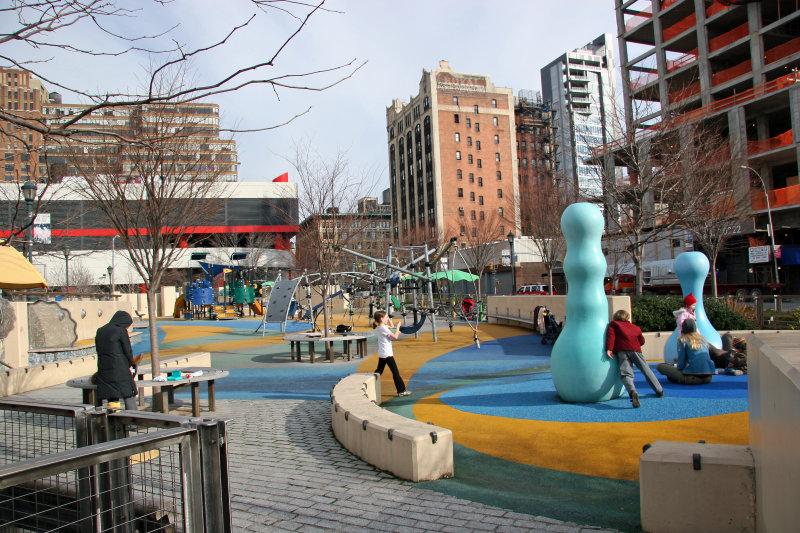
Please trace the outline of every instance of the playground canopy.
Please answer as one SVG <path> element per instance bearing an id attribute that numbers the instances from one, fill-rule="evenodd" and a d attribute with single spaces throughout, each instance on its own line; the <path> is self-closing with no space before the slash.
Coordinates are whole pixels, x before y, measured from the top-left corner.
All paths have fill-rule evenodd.
<path id="1" fill-rule="evenodd" d="M 47 288 L 47 283 L 37 269 L 19 252 L 15 249 L 9 246 L 0 246 L 0 264 L 4 265 L 0 273 L 0 289 L 12 289 Z"/>
<path id="2" fill-rule="evenodd" d="M 467 281 L 470 282 L 478 280 L 479 276 L 460 270 L 448 270 L 432 273 L 430 277 L 433 279 L 445 279 L 451 282 Z"/>

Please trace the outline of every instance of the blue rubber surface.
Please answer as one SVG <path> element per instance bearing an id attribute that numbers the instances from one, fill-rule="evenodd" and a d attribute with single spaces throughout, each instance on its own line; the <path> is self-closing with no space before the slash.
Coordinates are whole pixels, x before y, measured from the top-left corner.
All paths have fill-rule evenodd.
<path id="1" fill-rule="evenodd" d="M 561 401 L 556 392 L 550 372 L 541 372 L 522 375 L 503 377 L 468 385 L 443 393 L 439 398 L 446 404 L 456 409 L 471 413 L 521 419 L 569 422 L 634 422 L 671 420 L 718 415 L 748 410 L 747 376 L 715 375 L 711 384 L 699 386 L 684 386 L 670 383 L 653 369 L 665 392 L 664 398 L 658 399 L 641 374 L 636 370 L 634 382 L 642 403 L 642 408 L 632 410 L 627 393 L 619 398 L 605 402 L 572 404 Z"/>

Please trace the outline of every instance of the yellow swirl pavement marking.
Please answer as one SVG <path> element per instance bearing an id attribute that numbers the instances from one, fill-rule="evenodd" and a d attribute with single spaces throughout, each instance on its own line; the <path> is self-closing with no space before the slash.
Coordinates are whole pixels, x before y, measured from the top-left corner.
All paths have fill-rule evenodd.
<path id="1" fill-rule="evenodd" d="M 394 355 L 401 375 L 406 383 L 424 364 L 433 359 L 449 352 L 474 345 L 472 329 L 467 326 L 459 326 L 451 333 L 448 328 L 437 332 L 438 342 L 433 342 L 432 332 L 420 334 L 418 340 L 410 336 L 403 337 L 393 344 Z M 514 327 L 492 324 L 482 324 L 479 328 L 479 339 L 483 342 L 513 336 L 530 334 L 530 331 Z M 381 379 L 381 388 L 382 396 L 381 401 L 385 401 L 396 396 L 396 392 L 389 368 L 383 371 Z M 363 361 L 358 368 L 357 372 L 373 372 L 376 368 L 378 360 L 376 352 Z"/>
<path id="2" fill-rule="evenodd" d="M 643 445 L 658 440 L 693 442 L 701 440 L 711 443 L 744 445 L 748 443 L 749 417 L 747 412 L 677 420 L 628 423 L 582 423 L 527 420 L 469 413 L 452 408 L 440 400 L 441 392 L 417 401 L 412 408 L 416 419 L 448 428 L 453 432 L 454 441 L 479 452 L 508 461 L 556 470 L 615 479 L 638 480 L 638 464 Z"/>
<path id="3" fill-rule="evenodd" d="M 158 327 L 163 330 L 166 335 L 162 343 L 166 343 L 179 341 L 192 338 L 195 338 L 227 333 L 233 330 L 233 328 L 216 326 L 194 326 L 172 325 L 162 325 Z"/>

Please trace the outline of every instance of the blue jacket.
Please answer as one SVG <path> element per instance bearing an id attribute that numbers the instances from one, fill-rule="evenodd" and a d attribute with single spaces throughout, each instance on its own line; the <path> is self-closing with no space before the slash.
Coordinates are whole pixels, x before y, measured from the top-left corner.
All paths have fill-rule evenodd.
<path id="1" fill-rule="evenodd" d="M 679 340 L 678 345 L 678 364 L 677 368 L 685 374 L 700 375 L 708 375 L 715 374 L 715 366 L 710 357 L 707 346 L 701 345 L 699 349 L 694 350 L 688 342 Z"/>

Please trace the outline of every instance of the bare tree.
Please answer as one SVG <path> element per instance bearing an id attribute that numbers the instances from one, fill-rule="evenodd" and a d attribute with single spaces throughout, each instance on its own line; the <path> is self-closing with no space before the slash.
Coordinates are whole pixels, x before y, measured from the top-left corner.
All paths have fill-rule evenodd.
<path id="1" fill-rule="evenodd" d="M 327 68 L 283 72 L 277 68 L 279 58 L 318 13 L 325 11 L 324 0 L 310 3 L 287 0 L 249 0 L 255 13 L 243 17 L 239 23 L 222 30 L 218 39 L 197 33 L 197 42 L 185 43 L 175 40 L 175 27 L 152 30 L 153 9 L 163 8 L 164 0 L 152 0 L 134 8 L 117 0 L 15 0 L 8 6 L 0 9 L 9 25 L 0 35 L 0 60 L 14 67 L 27 70 L 49 87 L 76 95 L 90 104 L 56 122 L 15 110 L 0 109 L 0 120 L 19 126 L 24 132 L 35 132 L 47 139 L 71 137 L 78 132 L 94 130 L 85 120 L 92 115 L 109 108 L 133 108 L 150 104 L 195 102 L 254 86 L 262 86 L 278 96 L 281 90 L 323 91 L 350 77 L 363 65 L 353 60 Z M 169 91 L 161 90 L 163 74 L 229 49 L 235 39 L 253 34 L 257 37 L 256 18 L 285 16 L 294 22 L 286 38 L 270 52 L 266 51 L 257 62 L 249 63 L 238 61 L 239 54 L 229 54 L 229 61 L 215 64 L 216 68 L 209 79 L 172 87 Z M 97 65 L 96 71 L 101 71 L 106 59 L 135 54 L 150 60 L 150 72 L 140 91 L 93 90 L 68 84 L 50 73 L 56 58 L 66 60 L 76 55 Z M 94 42 L 105 43 L 103 48 L 81 47 L 75 43 L 75 33 L 96 38 Z M 278 127 L 305 113 L 308 109 L 277 125 L 245 125 L 238 131 L 261 131 Z M 25 59 L 19 58 L 20 50 L 24 51 Z"/>
<path id="2" fill-rule="evenodd" d="M 70 164 L 77 169 L 81 178 L 64 185 L 90 202 L 117 232 L 130 257 L 132 266 L 142 278 L 147 294 L 149 328 L 151 333 L 151 359 L 153 376 L 160 375 L 160 362 L 156 321 L 156 295 L 169 268 L 186 249 L 182 247 L 193 239 L 192 227 L 201 225 L 218 211 L 226 192 L 225 185 L 217 179 L 223 167 L 199 157 L 186 157 L 202 139 L 202 132 L 191 117 L 175 113 L 169 105 L 143 107 L 134 110 L 138 120 L 130 120 L 130 129 L 124 137 L 136 138 L 131 143 L 117 136 L 101 137 L 102 149 L 89 156 L 85 153 L 83 140 L 68 141 Z"/>
<path id="3" fill-rule="evenodd" d="M 696 140 L 694 149 L 688 163 L 692 172 L 685 184 L 686 190 L 685 194 L 697 197 L 697 210 L 684 218 L 682 226 L 692 233 L 694 241 L 708 256 L 712 273 L 716 273 L 716 265 L 719 255 L 726 247 L 731 237 L 737 233 L 736 229 L 749 215 L 749 191 L 735 186 L 733 177 L 742 162 L 731 158 L 731 153 L 741 153 L 734 147 L 730 147 L 722 131 L 709 130 Z M 712 296 L 718 297 L 717 276 L 712 274 Z"/>
<path id="4" fill-rule="evenodd" d="M 450 229 L 450 234 L 459 235 L 460 252 L 468 263 L 471 271 L 478 276 L 482 276 L 492 263 L 499 261 L 506 237 L 506 231 L 514 226 L 513 221 L 500 216 L 493 210 L 482 218 L 471 212 L 460 219 L 459 228 L 454 227 Z M 482 296 L 481 286 L 479 282 L 477 287 L 478 299 Z"/>
<path id="5" fill-rule="evenodd" d="M 547 178 L 543 183 L 522 187 L 520 191 L 520 206 L 522 234 L 530 237 L 539 253 L 543 264 L 548 273 L 549 286 L 553 288 L 553 269 L 562 261 L 566 251 L 566 242 L 561 229 L 560 222 L 561 216 L 569 203 L 569 196 L 557 187 L 556 181 Z"/>
<path id="6" fill-rule="evenodd" d="M 296 244 L 296 262 L 298 266 L 319 275 L 319 284 L 314 287 L 326 303 L 336 272 L 349 269 L 353 258 L 341 250 L 361 240 L 366 229 L 363 218 L 356 214 L 358 197 L 370 195 L 364 186 L 369 180 L 353 175 L 350 171 L 346 153 L 340 152 L 329 159 L 314 151 L 311 142 L 307 140 L 295 143 L 293 156 L 285 159 L 293 166 L 299 183 L 298 200 L 301 222 Z M 323 331 L 330 330 L 330 318 L 327 305 L 323 305 Z"/>

